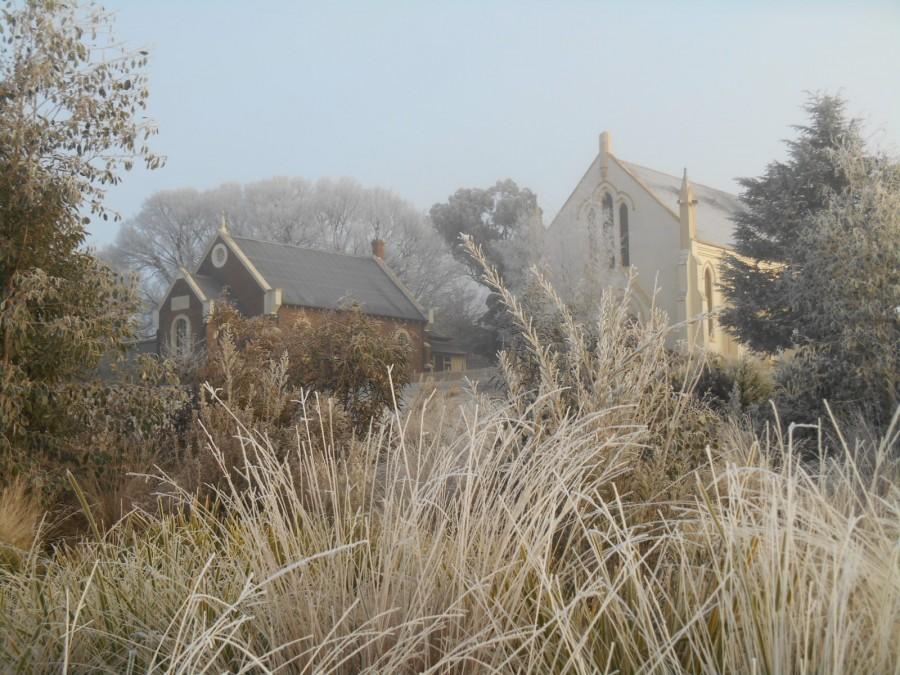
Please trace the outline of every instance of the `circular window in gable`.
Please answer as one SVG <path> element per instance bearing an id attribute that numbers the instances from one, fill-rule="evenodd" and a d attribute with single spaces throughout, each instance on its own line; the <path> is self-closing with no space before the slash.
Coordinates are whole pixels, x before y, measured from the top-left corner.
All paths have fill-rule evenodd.
<path id="1" fill-rule="evenodd" d="M 213 247 L 211 257 L 213 265 L 217 268 L 221 268 L 227 260 L 228 254 L 228 249 L 224 244 L 218 243 Z"/>

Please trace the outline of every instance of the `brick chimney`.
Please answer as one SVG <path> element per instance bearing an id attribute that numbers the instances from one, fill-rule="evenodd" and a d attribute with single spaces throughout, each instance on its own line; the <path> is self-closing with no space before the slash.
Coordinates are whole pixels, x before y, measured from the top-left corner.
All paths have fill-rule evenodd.
<path id="1" fill-rule="evenodd" d="M 383 260 L 385 259 L 385 242 L 381 239 L 375 239 L 371 241 L 372 251 L 372 255 Z"/>

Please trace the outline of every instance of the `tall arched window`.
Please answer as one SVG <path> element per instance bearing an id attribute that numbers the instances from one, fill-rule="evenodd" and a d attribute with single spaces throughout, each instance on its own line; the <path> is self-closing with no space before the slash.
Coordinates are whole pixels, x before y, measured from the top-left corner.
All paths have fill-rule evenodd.
<path id="1" fill-rule="evenodd" d="M 622 203 L 619 210 L 620 249 L 621 266 L 626 267 L 630 266 L 629 241 L 628 208 L 626 204 Z"/>
<path id="2" fill-rule="evenodd" d="M 189 354 L 191 350 L 191 345 L 190 324 L 188 318 L 184 315 L 179 315 L 173 320 L 171 328 L 171 351 L 176 356 L 185 356 Z"/>
<path id="3" fill-rule="evenodd" d="M 613 236 L 614 228 L 614 208 L 612 195 L 607 192 L 602 199 L 602 210 L 603 214 L 602 229 L 602 239 L 604 250 L 608 252 L 609 260 L 609 268 L 615 267 L 615 249 Z"/>
<path id="4" fill-rule="evenodd" d="M 588 235 L 588 251 L 591 261 L 598 260 L 601 247 L 599 232 L 599 219 L 596 207 L 592 200 L 588 205 L 584 212 L 584 219 Z"/>
<path id="5" fill-rule="evenodd" d="M 714 336 L 714 320 L 712 313 L 714 308 L 713 291 L 713 283 L 712 272 L 708 267 L 704 274 L 704 282 L 708 316 L 707 317 L 708 340 L 713 340 Z"/>

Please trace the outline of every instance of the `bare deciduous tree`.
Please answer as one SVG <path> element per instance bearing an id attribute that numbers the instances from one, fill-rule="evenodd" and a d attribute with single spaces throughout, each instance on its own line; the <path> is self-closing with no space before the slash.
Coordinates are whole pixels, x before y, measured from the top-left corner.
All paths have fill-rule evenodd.
<path id="1" fill-rule="evenodd" d="M 387 262 L 426 308 L 436 308 L 441 315 L 464 311 L 467 320 L 480 297 L 474 284 L 466 278 L 464 266 L 451 256 L 450 248 L 423 213 L 394 193 L 381 188 L 366 188 L 350 178 L 323 179 L 314 183 L 302 178 L 277 177 L 245 185 L 227 184 L 208 191 L 185 189 L 158 192 L 147 199 L 139 213 L 123 224 L 115 243 L 104 255 L 119 268 L 139 274 L 146 307 L 153 307 L 181 267 L 193 268 L 224 213 L 232 231 L 246 236 L 358 255 L 368 255 L 372 238 L 386 240 Z"/>

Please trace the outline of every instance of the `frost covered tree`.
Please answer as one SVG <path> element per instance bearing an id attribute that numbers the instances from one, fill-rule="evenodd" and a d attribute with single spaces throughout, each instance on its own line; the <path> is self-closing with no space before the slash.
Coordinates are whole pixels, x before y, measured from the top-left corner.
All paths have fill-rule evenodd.
<path id="1" fill-rule="evenodd" d="M 487 262 L 496 269 L 506 284 L 516 292 L 522 291 L 527 270 L 537 262 L 542 246 L 543 228 L 535 194 L 527 188 L 521 188 L 513 181 L 508 179 L 496 183 L 488 189 L 461 188 L 448 198 L 447 202 L 435 204 L 429 211 L 433 225 L 451 248 L 455 258 L 467 268 L 472 279 L 485 287 L 488 294 L 485 301 L 487 308 L 479 322 L 493 335 L 484 351 L 493 353 L 497 349 L 508 322 L 505 310 L 497 295 L 491 291 L 484 281 L 482 268 L 468 253 L 464 241 L 470 240 L 481 249 Z"/>
<path id="2" fill-rule="evenodd" d="M 155 130 L 143 117 L 148 95 L 143 70 L 147 53 L 125 51 L 109 37 L 110 19 L 102 10 L 49 0 L 32 0 L 22 3 L 6 3 L 0 12 L 0 222 L 0 447 L 30 448 L 44 447 L 59 425 L 58 385 L 85 377 L 106 351 L 132 334 L 133 297 L 111 268 L 84 249 L 89 212 L 96 218 L 110 218 L 103 202 L 106 189 L 120 181 L 121 172 L 140 159 L 151 169 L 162 162 L 145 144 Z"/>
<path id="3" fill-rule="evenodd" d="M 777 378 L 780 387 L 779 406 L 785 418 L 806 421 L 824 413 L 822 402 L 824 398 L 841 414 L 862 413 L 866 422 L 883 431 L 900 403 L 900 165 L 886 157 L 867 154 L 856 144 L 834 150 L 832 159 L 847 184 L 826 194 L 824 207 L 812 218 L 811 226 L 801 232 L 798 244 L 805 252 L 805 262 L 791 282 L 791 305 L 804 320 L 803 337 L 795 352 L 778 367 Z"/>
<path id="4" fill-rule="evenodd" d="M 863 412 L 870 423 L 883 427 L 897 406 L 900 365 L 900 225 L 900 184 L 896 162 L 867 148 L 858 121 L 846 118 L 844 101 L 838 96 L 812 95 L 805 107 L 810 117 L 808 124 L 796 127 L 799 137 L 788 142 L 788 160 L 770 164 L 762 177 L 743 179 L 742 210 L 735 219 L 736 254 L 728 257 L 723 269 L 723 289 L 729 302 L 721 321 L 750 348 L 772 354 L 786 352 L 778 367 L 776 396 L 782 417 L 789 421 L 811 421 L 824 414 L 823 398 L 845 413 Z"/>
<path id="5" fill-rule="evenodd" d="M 324 179 L 314 182 L 301 178 L 278 177 L 247 184 L 228 184 L 206 191 L 187 189 L 161 191 L 149 196 L 138 213 L 121 226 L 116 242 L 104 253 L 118 268 L 139 274 L 146 307 L 153 307 L 181 267 L 192 269 L 225 213 L 232 232 L 265 240 L 368 256 L 373 237 L 386 240 L 387 262 L 425 307 L 437 308 L 442 315 L 468 304 L 465 298 L 472 295 L 471 284 L 465 284 L 465 268 L 450 255 L 449 247 L 429 223 L 427 217 L 407 201 L 386 189 L 365 187 L 350 178 Z"/>
<path id="6" fill-rule="evenodd" d="M 794 284 L 810 259 L 810 250 L 806 242 L 809 231 L 817 226 L 816 218 L 828 205 L 833 195 L 847 189 L 849 179 L 835 152 L 843 148 L 862 153 L 863 144 L 858 121 L 846 118 L 844 101 L 837 96 L 812 95 L 805 106 L 810 118 L 807 125 L 795 127 L 799 137 L 787 142 L 788 160 L 772 162 L 760 178 L 742 178 L 741 210 L 735 218 L 735 255 L 727 256 L 722 271 L 722 287 L 729 304 L 721 316 L 722 323 L 743 342 L 756 351 L 772 353 L 806 342 L 810 319 L 794 301 Z"/>
<path id="7" fill-rule="evenodd" d="M 537 208 L 537 197 L 530 189 L 519 187 L 514 181 L 506 179 L 486 189 L 474 188 L 461 188 L 448 198 L 447 202 L 433 205 L 430 214 L 434 227 L 452 248 L 454 256 L 468 268 L 473 278 L 482 284 L 482 269 L 470 258 L 463 241 L 463 237 L 471 240 L 482 249 L 488 262 L 495 267 L 504 279 L 513 271 L 504 259 L 507 242 L 512 242 L 522 235 L 529 236 L 531 223 Z"/>

